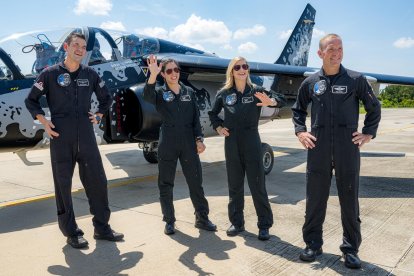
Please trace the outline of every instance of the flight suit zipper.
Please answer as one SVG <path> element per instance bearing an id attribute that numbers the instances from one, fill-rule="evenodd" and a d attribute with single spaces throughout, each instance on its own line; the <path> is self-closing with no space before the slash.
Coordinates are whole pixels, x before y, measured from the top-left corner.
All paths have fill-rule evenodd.
<path id="1" fill-rule="evenodd" d="M 76 125 L 77 137 L 77 151 L 79 154 L 80 150 L 80 145 L 79 128 L 79 113 L 78 96 L 78 92 L 77 81 L 75 78 L 74 82 L 75 88 L 75 111 L 77 126 Z"/>

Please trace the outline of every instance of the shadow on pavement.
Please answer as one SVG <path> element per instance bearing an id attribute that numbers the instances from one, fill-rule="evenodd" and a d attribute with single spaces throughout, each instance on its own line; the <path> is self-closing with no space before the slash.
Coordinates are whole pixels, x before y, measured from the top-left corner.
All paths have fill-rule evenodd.
<path id="1" fill-rule="evenodd" d="M 179 261 L 184 265 L 191 271 L 195 271 L 199 275 L 214 275 L 210 272 L 205 271 L 195 263 L 195 259 L 198 254 L 205 254 L 209 258 L 213 260 L 224 260 L 229 259 L 229 255 L 226 251 L 236 248 L 235 242 L 226 240 L 222 240 L 215 232 L 210 232 L 199 230 L 199 237 L 192 237 L 180 231 L 176 231 L 176 233 L 170 236 L 174 240 L 189 248 L 179 257 Z"/>
<path id="2" fill-rule="evenodd" d="M 289 267 L 292 266 L 292 271 L 298 271 L 297 263 L 301 263 L 305 266 L 301 272 L 306 275 L 310 275 L 316 273 L 324 272 L 329 275 L 330 273 L 326 271 L 328 269 L 334 271 L 340 275 L 395 275 L 376 265 L 362 261 L 362 268 L 358 270 L 350 269 L 346 268 L 340 255 L 333 254 L 324 252 L 322 255 L 317 257 L 316 261 L 309 263 L 304 262 L 299 259 L 299 255 L 303 249 L 280 239 L 280 238 L 272 234 L 270 240 L 264 242 L 257 239 L 257 235 L 247 231 L 246 231 L 239 235 L 244 238 L 246 246 L 268 253 L 269 257 L 264 258 L 261 262 L 256 264 L 258 266 L 262 266 L 269 274 L 269 267 L 275 267 L 275 272 L 280 273 L 280 267 L 285 267 L 285 271 L 288 275 Z M 282 257 L 279 259 L 271 258 L 271 255 L 276 255 Z M 255 268 L 255 272 L 260 274 L 260 268 Z"/>
<path id="3" fill-rule="evenodd" d="M 127 274 L 121 274 L 122 271 L 135 267 L 143 257 L 143 253 L 137 251 L 125 253 L 121 255 L 116 243 L 103 241 L 96 241 L 96 248 L 93 252 L 86 254 L 81 250 L 72 248 L 70 245 L 66 245 L 62 248 L 62 252 L 64 253 L 67 266 L 57 265 L 49 266 L 47 270 L 50 274 L 67 276 L 74 275 L 129 275 Z"/>

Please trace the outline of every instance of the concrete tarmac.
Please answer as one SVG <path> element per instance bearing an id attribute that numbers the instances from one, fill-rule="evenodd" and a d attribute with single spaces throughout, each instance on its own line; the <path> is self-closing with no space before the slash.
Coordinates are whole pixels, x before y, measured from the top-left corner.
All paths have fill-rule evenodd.
<path id="1" fill-rule="evenodd" d="M 271 239 L 264 242 L 257 239 L 257 219 L 247 183 L 245 187 L 245 211 L 246 231 L 235 237 L 228 237 L 224 231 L 230 226 L 227 215 L 228 190 L 222 137 L 206 138 L 207 151 L 201 155 L 205 192 L 210 205 L 210 218 L 218 227 L 218 231 L 214 233 L 194 228 L 194 212 L 184 177 L 178 167 L 174 191 L 177 233 L 168 237 L 163 234 L 164 225 L 158 200 L 157 176 L 158 166 L 146 162 L 136 144 L 107 145 L 99 147 L 109 181 L 109 199 L 112 212 L 110 223 L 114 230 L 125 233 L 125 241 L 116 243 L 94 240 L 92 223 L 87 199 L 76 172 L 73 181 L 73 199 L 78 223 L 89 243 L 89 248 L 82 250 L 73 249 L 68 245 L 58 228 L 51 170 L 48 150 L 33 151 L 28 154 L 29 161 L 44 163 L 37 166 L 26 166 L 13 153 L 0 153 L 0 275 L 358 275 L 414 275 L 414 109 L 383 109 L 383 116 L 377 138 L 362 148 L 362 159 L 360 185 L 360 203 L 363 239 L 359 254 L 363 262 L 361 270 L 351 270 L 344 267 L 339 248 L 342 237 L 342 229 L 336 185 L 333 178 L 324 229 L 324 254 L 311 264 L 299 261 L 298 256 L 304 246 L 301 229 L 304 221 L 306 152 L 299 143 L 293 133 L 293 127 L 290 119 L 275 120 L 260 127 L 262 141 L 272 145 L 275 153 L 275 166 L 266 179 L 269 197 L 274 214 L 275 225 L 270 229 Z M 365 115 L 361 115 L 361 126 Z"/>

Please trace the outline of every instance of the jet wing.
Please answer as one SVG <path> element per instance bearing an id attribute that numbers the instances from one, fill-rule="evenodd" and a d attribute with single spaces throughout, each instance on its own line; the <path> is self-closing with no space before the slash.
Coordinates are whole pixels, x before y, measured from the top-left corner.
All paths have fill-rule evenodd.
<path id="1" fill-rule="evenodd" d="M 225 73 L 228 65 L 231 60 L 217 57 L 213 56 L 191 55 L 185 54 L 176 54 L 173 53 L 169 54 L 157 54 L 158 60 L 164 59 L 171 58 L 177 61 L 184 72 L 192 73 L 201 72 L 206 72 Z M 257 74 L 271 75 L 278 74 L 296 76 L 305 76 L 305 72 L 309 72 L 311 71 L 315 72 L 319 70 L 312 68 L 300 66 L 284 65 L 268 63 L 254 62 L 249 61 L 250 73 Z"/>
<path id="2" fill-rule="evenodd" d="M 166 53 L 168 54 L 158 54 L 157 56 L 159 60 L 167 58 L 171 58 L 178 61 L 183 71 L 189 73 L 205 72 L 218 73 L 225 73 L 228 64 L 232 60 L 213 56 L 208 56 L 184 54 Z M 254 62 L 249 61 L 250 71 L 254 74 L 275 75 L 273 74 L 292 76 L 299 76 L 306 77 L 320 70 L 319 68 L 314 68 L 302 66 L 298 66 L 275 64 L 270 63 Z M 373 73 L 363 73 L 371 83 L 393 84 L 406 85 L 414 85 L 414 77 L 398 76 Z"/>
<path id="3" fill-rule="evenodd" d="M 374 82 L 386 84 L 409 85 L 414 85 L 414 77 L 399 76 L 371 73 L 363 73 L 367 79 L 371 82 Z"/>

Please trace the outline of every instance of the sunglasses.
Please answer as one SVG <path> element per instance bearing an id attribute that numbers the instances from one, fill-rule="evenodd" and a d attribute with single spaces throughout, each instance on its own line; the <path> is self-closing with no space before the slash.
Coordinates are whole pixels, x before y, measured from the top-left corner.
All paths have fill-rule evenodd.
<path id="1" fill-rule="evenodd" d="M 247 64 L 243 64 L 241 65 L 236 65 L 232 68 L 236 71 L 239 71 L 242 67 L 244 70 L 248 70 L 249 69 L 249 65 Z"/>
<path id="2" fill-rule="evenodd" d="M 180 73 L 180 69 L 177 67 L 174 68 L 165 70 L 165 73 L 168 75 L 172 74 L 173 70 L 175 73 Z"/>

